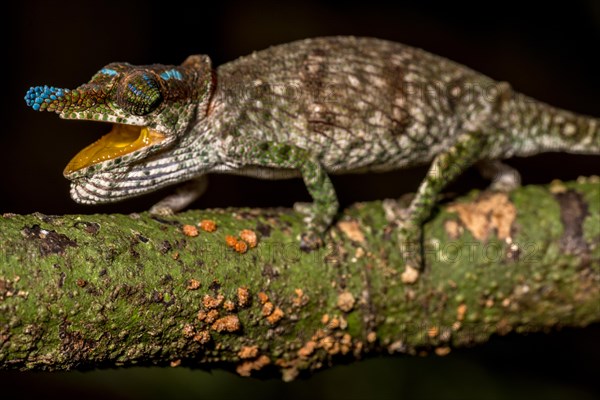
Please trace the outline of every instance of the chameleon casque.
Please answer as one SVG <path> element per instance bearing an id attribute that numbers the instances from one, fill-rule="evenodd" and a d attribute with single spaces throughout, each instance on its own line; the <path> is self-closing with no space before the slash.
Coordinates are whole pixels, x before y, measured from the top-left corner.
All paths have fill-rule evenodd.
<path id="1" fill-rule="evenodd" d="M 34 110 L 57 112 L 61 118 L 112 122 L 112 131 L 77 154 L 63 172 L 71 182 L 71 196 L 77 202 L 91 204 L 117 201 L 185 181 L 189 183 L 151 208 L 154 213 L 169 213 L 183 209 L 204 192 L 206 173 L 234 173 L 268 180 L 301 176 L 314 202 L 296 207 L 305 214 L 306 231 L 300 239 L 301 249 L 316 249 L 338 210 L 338 202 L 328 174 L 384 171 L 429 163 L 429 170 L 401 221 L 400 237 L 407 248 L 419 248 L 422 224 L 428 218 L 443 187 L 476 162 L 492 179 L 492 188 L 506 190 L 519 184 L 518 173 L 496 160 L 551 151 L 600 154 L 600 120 L 557 109 L 513 91 L 507 83 L 500 83 L 452 61 L 405 45 L 371 38 L 327 37 L 303 40 L 268 48 L 213 69 L 208 55 L 191 55 L 181 66 L 161 65 L 134 66 L 126 63 L 111 63 L 95 74 L 89 82 L 73 90 L 44 86 L 32 87 L 24 98 Z M 419 250 L 404 253 L 407 265 L 418 268 L 421 262 Z"/>

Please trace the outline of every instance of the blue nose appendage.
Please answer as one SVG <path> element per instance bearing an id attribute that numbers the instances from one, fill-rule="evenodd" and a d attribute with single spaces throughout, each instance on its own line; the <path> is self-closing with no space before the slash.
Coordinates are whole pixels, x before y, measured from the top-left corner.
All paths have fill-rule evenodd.
<path id="1" fill-rule="evenodd" d="M 27 105 L 38 111 L 60 111 L 65 105 L 65 94 L 69 93 L 70 89 L 55 88 L 55 87 L 43 86 L 31 87 L 27 92 L 24 98 Z"/>

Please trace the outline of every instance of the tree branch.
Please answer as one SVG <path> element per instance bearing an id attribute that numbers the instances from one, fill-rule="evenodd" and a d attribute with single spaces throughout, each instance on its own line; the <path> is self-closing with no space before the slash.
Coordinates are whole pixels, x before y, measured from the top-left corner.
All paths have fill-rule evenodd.
<path id="1" fill-rule="evenodd" d="M 600 320 L 600 193 L 596 178 L 571 183 L 525 187 L 507 195 L 475 191 L 451 204 L 445 204 L 425 227 L 425 270 L 404 270 L 394 222 L 388 222 L 398 206 L 393 201 L 361 203 L 346 209 L 330 232 L 328 247 L 313 253 L 300 252 L 296 239 L 303 226 L 300 216 L 287 209 L 237 209 L 190 211 L 159 220 L 148 215 L 5 215 L 0 220 L 0 365 L 2 369 L 49 370 L 144 364 L 182 365 L 206 368 L 217 366 L 235 370 L 242 375 L 282 376 L 288 381 L 300 373 L 375 353 L 448 353 L 451 348 L 483 343 L 493 334 L 540 331 L 563 326 L 583 326 Z M 242 229 L 250 229 L 258 235 L 258 245 L 241 254 L 226 245 L 226 234 L 239 237 Z M 214 220 L 218 228 L 212 234 L 201 229 L 198 236 L 184 224 L 195 225 L 202 219 Z"/>

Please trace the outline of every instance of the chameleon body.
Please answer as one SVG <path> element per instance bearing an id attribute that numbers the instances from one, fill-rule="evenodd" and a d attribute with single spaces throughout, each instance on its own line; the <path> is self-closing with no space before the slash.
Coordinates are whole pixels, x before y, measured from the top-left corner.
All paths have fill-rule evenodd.
<path id="1" fill-rule="evenodd" d="M 479 162 L 493 179 L 494 188 L 509 189 L 518 183 L 518 176 L 510 168 L 494 160 L 549 151 L 600 153 L 600 120 L 558 109 L 514 92 L 508 84 L 498 82 L 449 60 L 406 45 L 370 38 L 330 37 L 303 40 L 259 51 L 213 69 L 208 56 L 190 56 L 181 66 L 109 64 L 93 76 L 90 82 L 72 90 L 43 86 L 31 88 L 24 99 L 33 109 L 57 112 L 62 118 L 106 121 L 113 124 L 113 131 L 78 154 L 65 169 L 65 176 L 72 181 L 71 196 L 78 202 L 91 204 L 116 201 L 180 182 L 191 181 L 151 209 L 157 213 L 172 212 L 184 208 L 204 190 L 206 173 L 233 173 L 268 179 L 302 176 L 314 203 L 297 206 L 305 215 L 306 231 L 300 239 L 302 249 L 319 247 L 322 236 L 338 212 L 338 202 L 328 174 L 385 171 L 429 163 L 430 169 L 403 217 L 400 232 L 407 249 L 419 245 L 421 227 L 435 205 L 435 199 L 444 186 L 470 166 Z M 418 268 L 421 253 L 414 251 L 404 253 L 407 264 Z"/>

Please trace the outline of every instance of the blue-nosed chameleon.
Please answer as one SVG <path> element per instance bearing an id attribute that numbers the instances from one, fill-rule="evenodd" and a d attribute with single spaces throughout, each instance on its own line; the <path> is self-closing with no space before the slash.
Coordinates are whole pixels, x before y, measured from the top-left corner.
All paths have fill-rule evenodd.
<path id="1" fill-rule="evenodd" d="M 314 202 L 296 207 L 305 215 L 306 231 L 300 238 L 301 249 L 317 248 L 338 210 L 338 201 L 329 174 L 384 171 L 429 163 L 430 168 L 402 219 L 400 236 L 408 248 L 419 248 L 422 225 L 430 214 L 441 189 L 470 166 L 478 162 L 491 178 L 494 189 L 509 189 L 519 184 L 518 173 L 496 160 L 548 151 L 600 153 L 600 120 L 557 109 L 513 91 L 507 83 L 498 82 L 454 62 L 405 45 L 371 38 L 329 37 L 304 40 L 268 48 L 213 69 L 207 55 L 191 55 L 181 66 L 161 65 L 134 66 L 127 63 L 110 63 L 94 75 L 89 82 L 73 90 L 45 86 L 31 87 L 24 99 L 35 110 L 57 112 L 62 118 L 111 122 L 112 131 L 77 154 L 63 172 L 72 181 L 71 195 L 76 202 L 91 204 L 116 201 L 189 180 L 174 194 L 154 205 L 152 213 L 169 213 L 183 209 L 204 192 L 206 173 L 234 173 L 268 180 L 301 176 Z M 421 262 L 419 250 L 404 253 L 406 265 L 418 268 Z"/>

